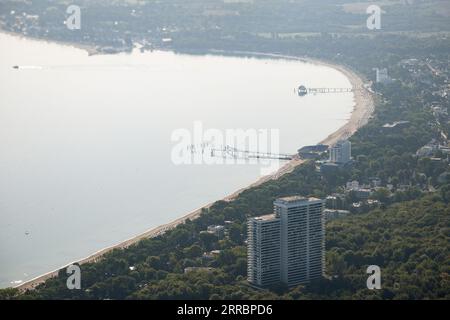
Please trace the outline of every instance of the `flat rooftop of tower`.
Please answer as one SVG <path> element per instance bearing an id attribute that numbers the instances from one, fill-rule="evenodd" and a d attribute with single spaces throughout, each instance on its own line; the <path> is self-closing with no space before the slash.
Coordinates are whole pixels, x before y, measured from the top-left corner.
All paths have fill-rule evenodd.
<path id="1" fill-rule="evenodd" d="M 288 202 L 297 201 L 303 201 L 307 200 L 307 198 L 302 196 L 289 196 L 285 197 L 278 198 L 275 200 L 280 200 Z"/>
<path id="2" fill-rule="evenodd" d="M 273 220 L 277 218 L 278 218 L 276 214 L 275 213 L 271 213 L 271 214 L 262 215 L 262 216 L 253 217 L 252 219 L 258 221 L 268 221 Z"/>
<path id="3" fill-rule="evenodd" d="M 275 201 L 276 202 L 288 203 L 305 202 L 320 201 L 321 199 L 316 198 L 312 197 L 294 196 L 288 196 L 286 197 L 277 198 Z"/>
<path id="4" fill-rule="evenodd" d="M 281 200 L 289 202 L 298 201 L 313 201 L 320 200 L 320 199 L 312 197 L 307 197 L 295 195 L 296 196 L 290 196 L 278 198 L 275 200 Z"/>

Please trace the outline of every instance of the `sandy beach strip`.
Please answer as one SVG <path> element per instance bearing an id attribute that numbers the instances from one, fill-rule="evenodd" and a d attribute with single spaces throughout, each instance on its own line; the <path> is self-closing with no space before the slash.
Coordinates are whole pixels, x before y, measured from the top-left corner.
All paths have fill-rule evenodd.
<path id="1" fill-rule="evenodd" d="M 294 60 L 326 66 L 336 69 L 346 75 L 350 82 L 353 88 L 354 100 L 354 108 L 350 118 L 346 124 L 320 142 L 321 144 L 332 145 L 341 139 L 346 139 L 356 132 L 359 128 L 367 123 L 374 110 L 374 102 L 372 94 L 365 88 L 363 80 L 354 72 L 346 67 L 319 60 L 286 55 L 239 51 L 222 51 L 214 50 L 210 52 L 216 54 L 239 55 L 246 55 L 256 57 L 262 57 L 279 59 Z M 15 287 L 22 291 L 31 290 L 40 284 L 51 278 L 56 277 L 60 269 L 63 269 L 72 264 L 77 263 L 81 265 L 87 263 L 95 262 L 102 258 L 103 255 L 115 249 L 124 249 L 144 239 L 155 237 L 163 234 L 188 220 L 193 220 L 199 217 L 204 209 L 210 208 L 217 200 L 187 214 L 169 223 L 148 230 L 143 233 L 133 237 L 115 245 L 102 249 L 83 259 L 68 263 L 67 265 L 32 279 Z M 225 197 L 220 200 L 227 201 L 232 201 L 241 193 L 246 190 L 260 185 L 270 180 L 275 180 L 292 171 L 298 166 L 306 161 L 296 156 L 285 164 L 277 171 L 270 175 L 262 177 L 250 185 L 239 190 Z"/>

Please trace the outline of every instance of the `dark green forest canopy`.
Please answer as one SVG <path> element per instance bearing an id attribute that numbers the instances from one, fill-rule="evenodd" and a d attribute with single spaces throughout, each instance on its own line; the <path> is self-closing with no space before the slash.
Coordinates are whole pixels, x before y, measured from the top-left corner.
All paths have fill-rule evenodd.
<path id="1" fill-rule="evenodd" d="M 64 272 L 59 279 L 52 279 L 39 289 L 20 296 L 21 299 L 61 299 L 65 298 L 106 299 L 273 299 L 422 299 L 449 298 L 450 273 L 450 252 L 449 247 L 450 227 L 450 208 L 439 195 L 430 195 L 417 200 L 395 204 L 384 210 L 380 209 L 332 222 L 327 225 L 327 272 L 332 278 L 318 281 L 286 291 L 284 288 L 276 288 L 272 291 L 256 290 L 246 284 L 244 277 L 246 270 L 246 250 L 242 244 L 223 244 L 223 252 L 214 263 L 216 269 L 211 272 L 192 272 L 187 274 L 177 271 L 177 264 L 182 264 L 196 258 L 195 246 L 203 246 L 208 240 L 188 239 L 188 230 L 196 228 L 191 223 L 159 239 L 145 240 L 130 249 L 111 253 L 102 262 L 82 266 L 83 290 L 67 290 Z M 367 278 L 366 267 L 372 264 L 380 265 L 382 272 L 382 290 L 367 290 L 365 283 Z M 12 295 L 18 298 L 12 290 L 2 290 L 2 298 Z M 182 247 L 176 243 L 182 238 L 189 244 Z M 128 269 L 131 265 L 136 266 L 135 272 Z"/>

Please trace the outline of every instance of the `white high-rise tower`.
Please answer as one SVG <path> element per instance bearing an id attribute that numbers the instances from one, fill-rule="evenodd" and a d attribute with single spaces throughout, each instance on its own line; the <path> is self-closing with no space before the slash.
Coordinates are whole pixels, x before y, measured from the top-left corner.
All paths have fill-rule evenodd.
<path id="1" fill-rule="evenodd" d="M 351 161 L 351 142 L 347 140 L 339 140 L 334 146 L 330 148 L 330 162 L 340 164 L 345 164 Z"/>
<path id="2" fill-rule="evenodd" d="M 325 254 L 325 222 L 323 213 L 324 205 L 324 200 L 313 198 L 306 198 L 298 196 L 279 198 L 274 202 L 275 212 L 280 218 L 281 222 L 281 281 L 289 286 L 292 286 L 307 282 L 313 279 L 322 277 L 324 270 Z"/>
<path id="3" fill-rule="evenodd" d="M 325 232 L 323 211 L 324 207 L 324 200 L 313 198 L 306 198 L 298 196 L 278 198 L 274 203 L 274 214 L 249 219 L 248 224 L 248 281 L 259 286 L 265 286 L 280 282 L 293 286 L 318 278 L 323 277 L 325 258 L 324 252 L 325 246 Z"/>
<path id="4" fill-rule="evenodd" d="M 248 255 L 247 268 L 247 273 L 248 281 L 258 286 L 265 287 L 280 282 L 280 270 L 281 256 L 280 247 L 281 249 L 280 219 L 274 214 L 262 216 L 249 219 L 248 224 L 248 238 L 247 251 Z"/>

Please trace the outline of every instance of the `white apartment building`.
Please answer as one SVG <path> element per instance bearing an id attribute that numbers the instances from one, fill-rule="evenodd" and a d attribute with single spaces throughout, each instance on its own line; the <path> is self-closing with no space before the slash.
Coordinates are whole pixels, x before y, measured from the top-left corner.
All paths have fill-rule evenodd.
<path id="1" fill-rule="evenodd" d="M 339 140 L 334 146 L 330 148 L 330 162 L 338 164 L 345 164 L 351 161 L 351 142 L 347 140 Z"/>
<path id="2" fill-rule="evenodd" d="M 247 254 L 248 258 L 247 265 L 247 276 L 250 283 L 263 287 L 271 285 L 280 282 L 281 275 L 280 270 L 281 255 L 280 220 L 274 213 L 249 219 L 248 224 L 248 233 Z"/>
<path id="3" fill-rule="evenodd" d="M 292 286 L 307 282 L 313 279 L 322 277 L 324 271 L 325 255 L 324 257 L 325 235 L 324 200 L 313 198 L 306 198 L 298 196 L 278 198 L 274 203 L 274 214 L 249 219 L 248 226 L 248 281 L 259 286 L 265 286 L 279 282 Z"/>

